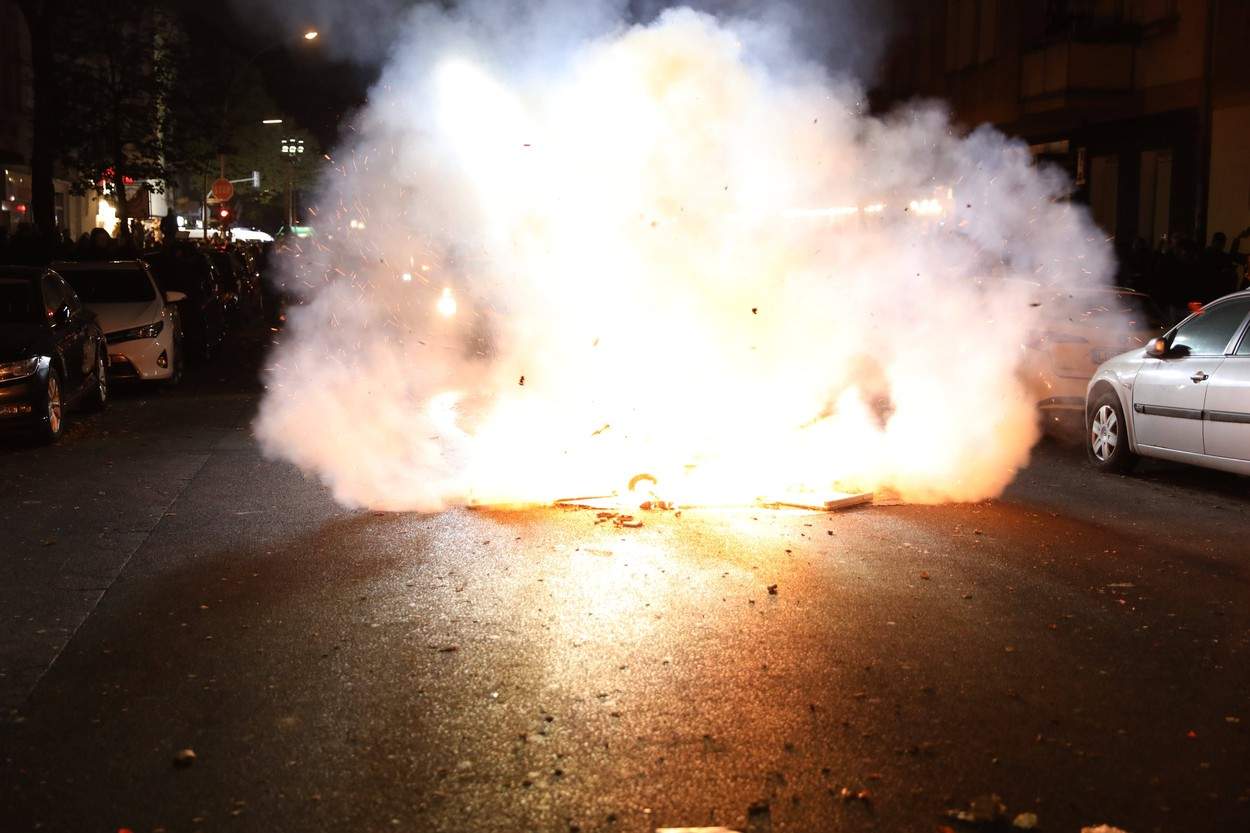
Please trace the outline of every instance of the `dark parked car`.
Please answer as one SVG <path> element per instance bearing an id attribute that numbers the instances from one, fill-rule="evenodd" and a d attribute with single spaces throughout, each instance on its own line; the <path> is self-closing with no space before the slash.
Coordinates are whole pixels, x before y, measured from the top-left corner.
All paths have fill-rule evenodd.
<path id="1" fill-rule="evenodd" d="M 217 274 L 208 256 L 196 246 L 184 242 L 143 256 L 162 292 L 178 291 L 188 296 L 181 304 L 180 315 L 188 355 L 204 359 L 210 358 L 224 338 L 226 323 L 220 288 L 217 283 Z"/>
<path id="2" fill-rule="evenodd" d="M 238 256 L 231 252 L 216 248 L 206 249 L 225 289 L 226 305 L 229 312 L 236 313 L 248 308 L 252 302 L 252 287 L 246 266 Z"/>
<path id="3" fill-rule="evenodd" d="M 65 422 L 65 409 L 80 401 L 93 408 L 103 408 L 108 400 L 107 348 L 105 337 L 93 313 L 84 307 L 70 286 L 53 270 L 19 267 L 0 267 L 0 426 L 33 429 L 46 441 L 54 441 L 61 435 Z"/>

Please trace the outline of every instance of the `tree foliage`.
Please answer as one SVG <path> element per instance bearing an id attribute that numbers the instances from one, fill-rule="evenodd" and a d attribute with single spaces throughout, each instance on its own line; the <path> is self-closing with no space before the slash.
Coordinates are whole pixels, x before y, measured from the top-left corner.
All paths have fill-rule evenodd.
<path id="1" fill-rule="evenodd" d="M 58 99 L 61 154 L 67 168 L 75 173 L 79 189 L 100 188 L 108 195 L 124 194 L 123 183 L 129 179 L 148 187 L 148 182 L 162 182 L 167 176 L 166 130 L 169 119 L 168 98 L 176 77 L 176 56 L 182 36 L 174 18 L 161 6 L 138 0 L 78 0 L 63 5 L 55 61 Z M 119 217 L 126 220 L 125 199 L 118 199 Z"/>
<path id="2" fill-rule="evenodd" d="M 78 190 L 96 189 L 113 198 L 124 192 L 124 184 L 158 190 L 166 182 L 183 182 L 198 200 L 202 177 L 216 178 L 224 159 L 227 178 L 238 179 L 260 171 L 262 188 L 258 194 L 243 186 L 239 193 L 261 202 L 280 202 L 290 172 L 298 189 L 317 166 L 307 163 L 321 156 L 310 136 L 285 118 L 282 126 L 261 125 L 262 118 L 283 117 L 266 91 L 256 55 L 222 38 L 220 32 L 168 0 L 73 0 L 69 3 L 40 0 L 56 10 L 55 81 L 50 90 L 56 97 L 59 159 L 74 176 Z M 306 139 L 306 164 L 293 171 L 280 153 L 280 140 L 286 135 Z M 116 200 L 120 219 L 126 220 L 126 200 Z"/>

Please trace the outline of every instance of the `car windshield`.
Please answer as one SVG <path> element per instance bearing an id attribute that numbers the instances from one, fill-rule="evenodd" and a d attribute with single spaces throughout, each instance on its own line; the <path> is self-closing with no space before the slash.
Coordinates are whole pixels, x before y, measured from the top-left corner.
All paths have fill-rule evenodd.
<path id="1" fill-rule="evenodd" d="M 100 303 L 132 303 L 147 302 L 155 299 L 155 291 L 145 273 L 138 269 L 76 269 L 63 271 L 63 276 L 83 302 L 87 304 Z"/>
<path id="2" fill-rule="evenodd" d="M 25 279 L 0 278 L 0 323 L 39 323 L 42 319 L 42 310 L 33 282 Z"/>

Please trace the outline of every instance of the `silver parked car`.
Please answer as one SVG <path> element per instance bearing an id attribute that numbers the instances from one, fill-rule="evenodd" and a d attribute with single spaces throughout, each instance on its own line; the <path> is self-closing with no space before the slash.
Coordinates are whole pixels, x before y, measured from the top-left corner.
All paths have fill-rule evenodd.
<path id="1" fill-rule="evenodd" d="M 1131 350 L 1102 363 L 1092 378 L 1086 394 L 1087 450 L 1091 462 L 1101 470 L 1126 471 L 1142 455 L 1250 475 L 1250 291 L 1241 291 L 1212 302 L 1142 349 Z"/>

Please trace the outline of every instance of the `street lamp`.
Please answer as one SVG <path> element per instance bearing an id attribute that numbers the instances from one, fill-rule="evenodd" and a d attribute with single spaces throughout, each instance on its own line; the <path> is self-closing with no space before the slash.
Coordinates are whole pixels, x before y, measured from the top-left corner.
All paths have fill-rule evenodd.
<path id="1" fill-rule="evenodd" d="M 295 138 L 284 138 L 281 143 L 281 153 L 288 158 L 291 167 L 288 172 L 287 195 L 287 229 L 293 228 L 294 223 L 294 205 L 293 174 L 294 168 L 304 151 L 304 140 Z"/>
<path id="2" fill-rule="evenodd" d="M 236 81 L 245 68 L 257 68 L 262 57 L 289 44 L 291 35 L 287 36 L 252 53 L 230 74 L 224 87 L 223 110 L 219 128 L 219 160 L 224 178 L 225 158 L 224 148 L 225 142 L 225 132 L 229 123 L 229 115 L 231 98 Z M 302 39 L 309 43 L 316 40 L 320 33 L 312 28 L 303 32 Z M 208 208 L 206 199 L 202 206 L 203 225 L 207 230 L 208 222 Z M 282 124 L 282 119 L 263 119 L 261 124 Z M 205 191 L 207 191 L 207 175 L 204 179 Z M 288 205 L 288 216 L 292 213 Z"/>

